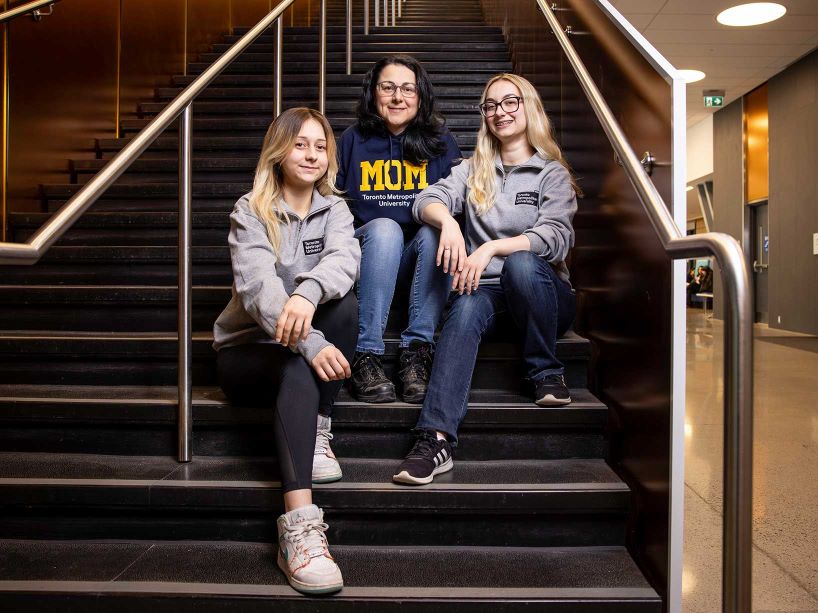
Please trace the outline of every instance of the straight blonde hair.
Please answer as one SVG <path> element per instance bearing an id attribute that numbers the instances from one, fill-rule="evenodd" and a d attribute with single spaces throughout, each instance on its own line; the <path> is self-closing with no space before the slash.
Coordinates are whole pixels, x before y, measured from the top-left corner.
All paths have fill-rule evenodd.
<path id="1" fill-rule="evenodd" d="M 571 184 L 576 194 L 581 196 L 581 191 L 577 185 L 570 168 L 553 136 L 552 125 L 544 109 L 540 96 L 532 84 L 524 78 L 510 73 L 502 73 L 493 77 L 487 82 L 480 100 L 481 104 L 485 102 L 489 88 L 497 81 L 504 80 L 516 86 L 520 92 L 522 99 L 522 105 L 527 125 L 526 136 L 529 143 L 539 155 L 546 159 L 555 160 L 564 166 L 571 175 Z M 496 202 L 496 181 L 495 158 L 500 152 L 500 141 L 493 135 L 488 127 L 488 119 L 484 117 L 479 131 L 474 155 L 472 159 L 472 170 L 467 183 L 469 189 L 468 200 L 474 207 L 478 216 L 486 213 Z"/>
<path id="2" fill-rule="evenodd" d="M 324 196 L 338 192 L 335 183 L 338 167 L 336 156 L 336 143 L 332 129 L 324 115 L 313 109 L 302 107 L 288 109 L 280 114 L 270 125 L 265 136 L 259 160 L 255 173 L 253 188 L 249 197 L 250 206 L 258 218 L 265 224 L 269 240 L 277 255 L 281 240 L 281 224 L 289 224 L 289 219 L 283 208 L 283 189 L 285 180 L 281 164 L 291 152 L 304 123 L 313 118 L 323 127 L 326 139 L 326 152 L 328 159 L 328 171 L 315 183 L 315 188 Z"/>

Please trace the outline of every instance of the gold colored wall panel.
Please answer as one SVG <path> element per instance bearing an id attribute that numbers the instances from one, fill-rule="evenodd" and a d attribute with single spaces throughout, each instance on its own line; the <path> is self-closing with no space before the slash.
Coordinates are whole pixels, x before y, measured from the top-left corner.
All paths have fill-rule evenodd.
<path id="1" fill-rule="evenodd" d="M 42 182 L 66 182 L 67 159 L 71 157 L 92 156 L 92 142 L 95 137 L 111 137 L 115 130 L 117 53 L 117 38 L 119 3 L 106 0 L 73 0 L 56 5 L 53 15 L 36 22 L 26 16 L 15 19 L 9 26 L 9 170 L 8 185 L 10 210 L 34 210 L 38 208 L 37 185 Z"/>
<path id="2" fill-rule="evenodd" d="M 767 199 L 769 195 L 769 127 L 768 104 L 768 88 L 766 83 L 745 95 L 744 114 L 744 136 L 746 172 L 746 202 L 752 202 Z"/>
<path id="3" fill-rule="evenodd" d="M 184 74 L 185 0 L 121 0 L 122 11 L 121 24 L 120 105 L 120 113 L 124 116 L 134 113 L 138 102 L 152 98 L 156 86 L 167 86 L 169 75 Z"/>
<path id="4" fill-rule="evenodd" d="M 271 10 L 271 0 L 231 0 L 231 5 L 232 23 L 233 27 L 249 27 L 254 25 L 265 15 Z"/>
<path id="5" fill-rule="evenodd" d="M 187 24 L 187 53 L 189 62 L 196 62 L 199 54 L 207 51 L 210 45 L 221 40 L 222 35 L 228 32 L 231 28 L 231 0 L 186 0 L 188 13 Z"/>

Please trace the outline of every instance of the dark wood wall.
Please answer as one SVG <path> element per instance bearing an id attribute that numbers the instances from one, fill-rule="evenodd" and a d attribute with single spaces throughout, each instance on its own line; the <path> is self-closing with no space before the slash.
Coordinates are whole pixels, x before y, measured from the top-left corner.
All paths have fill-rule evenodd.
<path id="1" fill-rule="evenodd" d="M 233 27 L 253 25 L 280 0 L 72 0 L 56 4 L 53 15 L 36 22 L 28 16 L 20 16 L 8 25 L 8 57 L 3 59 L 8 62 L 9 116 L 7 203 L 10 211 L 30 211 L 39 209 L 38 184 L 66 182 L 68 158 L 93 157 L 94 138 L 110 138 L 116 135 L 118 118 L 135 112 L 137 101 L 151 98 L 156 86 L 168 83 L 171 75 L 184 73 L 186 64 Z M 294 11 L 285 12 L 285 25 L 306 23 L 307 0 L 299 0 Z M 24 0 L 15 0 L 10 6 L 20 4 Z"/>
<path id="2" fill-rule="evenodd" d="M 672 321 L 671 304 L 671 263 L 622 168 L 614 161 L 613 150 L 535 2 L 523 0 L 483 0 L 484 11 L 490 22 L 502 27 L 511 48 L 515 72 L 528 78 L 538 87 L 555 126 L 558 139 L 585 192 L 575 219 L 576 243 L 570 260 L 571 279 L 579 298 L 575 330 L 592 341 L 594 349 L 590 370 L 591 388 L 610 408 L 611 464 L 632 489 L 635 501 L 628 534 L 628 547 L 658 592 L 666 594 L 668 571 Z M 602 12 L 594 0 L 562 0 L 558 17 L 576 30 L 594 33 L 570 38 L 624 130 L 637 155 L 649 150 L 662 162 L 671 162 L 671 86 L 660 76 Z M 658 167 L 652 179 L 666 202 L 671 203 L 671 166 Z"/>

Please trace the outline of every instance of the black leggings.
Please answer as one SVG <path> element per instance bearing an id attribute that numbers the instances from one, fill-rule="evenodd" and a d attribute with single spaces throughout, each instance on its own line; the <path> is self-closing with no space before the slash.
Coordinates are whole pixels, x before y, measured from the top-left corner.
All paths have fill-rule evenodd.
<path id="1" fill-rule="evenodd" d="M 272 405 L 275 409 L 274 433 L 281 474 L 283 492 L 310 488 L 318 411 L 329 416 L 335 398 L 343 381 L 322 382 L 302 356 L 281 345 L 269 343 L 251 343 L 220 349 L 217 358 L 219 384 L 231 403 L 238 405 Z M 358 304 L 354 292 L 350 291 L 345 297 L 319 305 L 312 322 L 313 327 L 323 332 L 327 340 L 339 348 L 348 360 L 352 361 L 357 338 L 358 322 Z"/>

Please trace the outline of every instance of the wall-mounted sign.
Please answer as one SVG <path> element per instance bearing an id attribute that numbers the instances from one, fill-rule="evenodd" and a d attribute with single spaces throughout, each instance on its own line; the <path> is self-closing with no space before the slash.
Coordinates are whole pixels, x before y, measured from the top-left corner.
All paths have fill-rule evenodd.
<path id="1" fill-rule="evenodd" d="M 722 107 L 724 103 L 725 90 L 707 89 L 703 90 L 704 102 L 704 107 Z"/>

